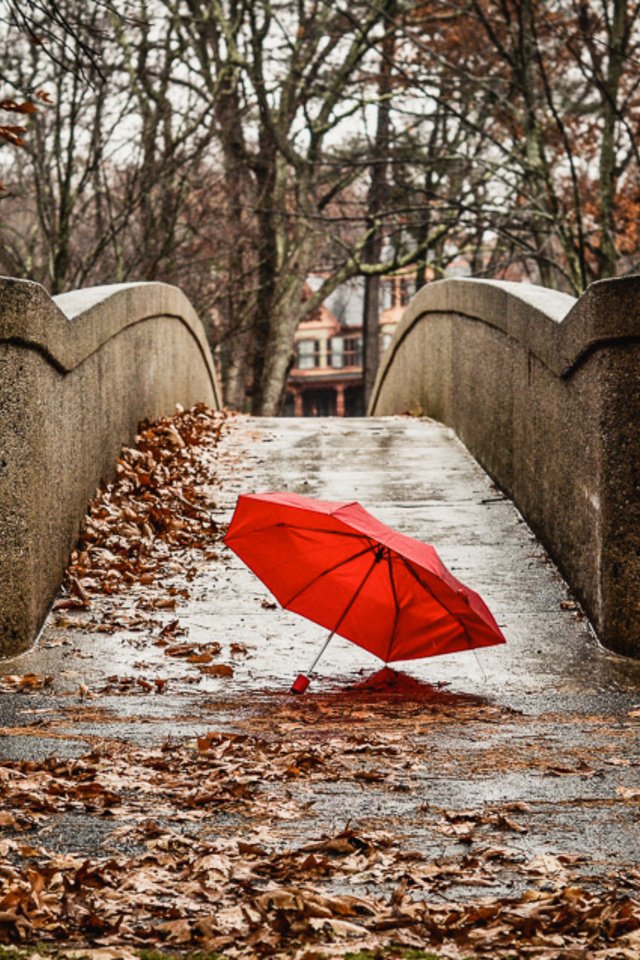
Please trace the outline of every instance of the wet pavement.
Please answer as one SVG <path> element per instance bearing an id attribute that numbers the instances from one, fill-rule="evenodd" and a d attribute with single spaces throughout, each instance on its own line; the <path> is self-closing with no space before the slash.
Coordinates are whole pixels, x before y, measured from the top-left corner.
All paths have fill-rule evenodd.
<path id="1" fill-rule="evenodd" d="M 483 596 L 507 638 L 508 645 L 398 665 L 423 681 L 449 683 L 452 689 L 496 699 L 503 705 L 528 711 L 620 709 L 640 698 L 640 664 L 603 649 L 573 601 L 565 583 L 510 501 L 499 492 L 449 429 L 430 421 L 396 418 L 374 420 L 236 419 L 223 442 L 217 467 L 215 517 L 227 523 L 239 493 L 284 490 L 330 500 L 357 500 L 382 521 L 408 535 L 433 543 L 454 575 Z M 180 604 L 178 614 L 191 642 L 243 642 L 251 647 L 251 658 L 236 664 L 232 688 L 221 679 L 203 689 L 237 699 L 282 692 L 299 669 L 306 669 L 324 638 L 323 630 L 293 614 L 267 607 L 271 594 L 231 552 L 221 547 L 219 559 L 200 569 L 187 601 Z M 34 650 L 1 665 L 2 673 L 36 673 L 56 676 L 58 687 L 90 683 L 99 675 L 125 672 L 142 661 L 167 667 L 166 659 L 134 636 L 83 635 L 68 631 L 74 647 L 49 645 L 61 642 L 61 632 L 50 617 Z M 353 680 L 381 666 L 376 659 L 337 636 L 321 661 L 313 688 L 317 693 Z M 171 697 L 165 696 L 158 710 L 167 711 Z M 200 691 L 193 691 L 193 702 L 198 704 Z"/>
<path id="2" fill-rule="evenodd" d="M 523 829 L 509 838 L 521 855 L 561 849 L 588 854 L 604 870 L 640 861 L 637 842 L 639 785 L 640 664 L 603 650 L 556 569 L 513 506 L 491 482 L 448 428 L 427 420 L 406 418 L 336 420 L 232 418 L 218 453 L 213 484 L 216 518 L 227 523 L 239 493 L 285 490 L 329 500 L 357 500 L 382 521 L 408 535 L 433 543 L 454 576 L 481 594 L 507 637 L 507 645 L 394 666 L 425 685 L 398 696 L 393 689 L 362 693 L 355 685 L 381 666 L 374 657 L 336 636 L 300 709 L 302 730 L 315 706 L 338 721 L 342 704 L 362 703 L 362 729 L 373 718 L 376 734 L 393 736 L 395 716 L 412 725 L 417 761 L 407 775 L 407 792 L 386 793 L 333 783 L 315 787 L 313 819 L 299 829 L 310 834 L 347 816 L 379 826 L 392 813 L 409 838 L 443 853 L 461 841 L 428 831 L 428 818 L 448 810 L 488 809 L 510 803 L 525 804 Z M 221 544 L 217 556 L 200 565 L 176 611 L 155 611 L 160 624 L 177 618 L 191 644 L 221 643 L 223 661 L 233 665 L 233 677 L 190 676 L 181 662 L 171 662 L 144 631 L 97 632 L 67 628 L 52 614 L 33 650 L 0 665 L 0 674 L 39 674 L 54 678 L 42 692 L 0 696 L 0 759 L 80 755 L 99 739 L 150 744 L 200 735 L 209 730 L 236 730 L 254 722 L 263 733 L 293 701 L 287 689 L 298 671 L 307 668 L 325 635 L 320 628 L 274 606 L 266 588 Z M 162 695 L 105 685 L 113 676 L 168 680 Z M 131 596 L 114 598 L 112 604 L 134 608 L 142 595 L 132 586 Z M 169 571 L 165 584 L 179 587 L 183 580 Z M 245 644 L 248 653 L 234 656 L 231 644 Z"/>

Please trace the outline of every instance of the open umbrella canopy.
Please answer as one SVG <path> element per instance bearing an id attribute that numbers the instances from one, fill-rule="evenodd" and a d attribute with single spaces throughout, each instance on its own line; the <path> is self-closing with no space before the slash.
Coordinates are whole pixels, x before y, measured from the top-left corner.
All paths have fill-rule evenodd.
<path id="1" fill-rule="evenodd" d="M 358 503 L 340 503 L 316 500 L 290 493 L 241 494 L 224 541 L 268 587 L 283 607 L 298 613 L 378 656 L 384 663 L 426 657 L 506 642 L 497 624 L 480 596 L 459 582 L 446 568 L 432 546 L 397 532 L 377 520 Z"/>

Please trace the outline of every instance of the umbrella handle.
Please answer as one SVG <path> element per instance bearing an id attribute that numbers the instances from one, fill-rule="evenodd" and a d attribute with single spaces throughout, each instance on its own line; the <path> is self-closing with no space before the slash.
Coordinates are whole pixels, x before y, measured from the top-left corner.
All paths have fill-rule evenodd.
<path id="1" fill-rule="evenodd" d="M 293 683 L 290 692 L 297 694 L 303 694 L 309 686 L 310 680 L 313 673 L 314 669 L 335 633 L 335 629 L 327 637 L 324 644 L 315 658 L 306 674 L 299 674 Z"/>

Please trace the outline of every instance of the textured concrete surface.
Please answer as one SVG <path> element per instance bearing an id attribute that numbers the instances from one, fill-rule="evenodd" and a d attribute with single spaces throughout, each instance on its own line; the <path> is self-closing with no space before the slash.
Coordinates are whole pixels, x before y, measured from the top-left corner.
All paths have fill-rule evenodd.
<path id="1" fill-rule="evenodd" d="M 513 709 L 589 711 L 633 704 L 640 694 L 640 664 L 605 650 L 572 599 L 568 587 L 511 502 L 495 487 L 449 428 L 424 420 L 391 417 L 374 420 L 256 420 L 237 418 L 223 441 L 217 471 L 216 517 L 224 522 L 230 518 L 238 493 L 284 489 L 325 499 L 358 500 L 376 516 L 402 532 L 434 544 L 453 574 L 482 595 L 509 640 L 506 646 L 407 663 L 408 672 L 429 683 L 445 682 L 466 693 L 492 697 Z M 190 586 L 190 598 L 181 602 L 177 612 L 163 614 L 167 622 L 177 615 L 191 642 L 220 641 L 224 647 L 235 640 L 248 644 L 251 656 L 236 662 L 233 683 L 207 678 L 181 688 L 174 705 L 168 693 L 161 700 L 128 696 L 108 704 L 121 711 L 123 724 L 141 702 L 160 711 L 157 720 L 171 722 L 185 712 L 197 714 L 204 692 L 249 702 L 252 697 L 284 694 L 297 671 L 308 666 L 325 635 L 318 626 L 269 604 L 270 593 L 229 550 L 221 547 L 218 559 L 209 561 Z M 91 634 L 55 628 L 55 617 L 49 617 L 36 648 L 1 665 L 2 673 L 36 673 L 54 675 L 56 688 L 75 693 L 80 682 L 90 685 L 107 674 L 126 674 L 135 663 L 144 662 L 148 673 L 161 668 L 168 676 L 184 674 L 181 663 L 168 663 L 161 650 L 133 634 Z M 381 666 L 373 656 L 336 637 L 321 661 L 315 689 L 324 690 L 352 682 Z M 134 587 L 131 596 L 117 601 L 125 611 L 138 602 Z M 73 641 L 73 647 L 53 645 L 65 637 Z"/>
<path id="2" fill-rule="evenodd" d="M 59 584 L 87 504 L 101 480 L 111 477 L 120 447 L 133 438 L 139 420 L 173 412 L 177 401 L 188 407 L 199 400 L 217 406 L 220 395 L 204 332 L 190 304 L 179 290 L 162 284 L 134 284 L 97 288 L 64 295 L 53 301 L 42 287 L 29 281 L 0 280 L 0 658 L 28 647 L 40 627 Z"/>
<path id="3" fill-rule="evenodd" d="M 420 411 L 453 427 L 472 453 L 513 500 L 553 556 L 592 619 L 602 641 L 617 652 L 640 656 L 640 575 L 638 475 L 639 464 L 637 383 L 640 377 L 640 278 L 632 277 L 595 283 L 577 302 L 567 295 L 527 285 L 495 281 L 449 280 L 427 285 L 408 307 L 380 370 L 370 409 L 375 415 Z"/>
<path id="4" fill-rule="evenodd" d="M 395 715 L 415 719 L 415 767 L 406 774 L 411 790 L 390 795 L 355 785 L 319 782 L 305 798 L 312 804 L 308 822 L 290 824 L 299 841 L 352 819 L 384 826 L 392 816 L 411 840 L 437 854 L 461 847 L 454 838 L 433 837 L 425 825 L 426 809 L 489 809 L 496 804 L 527 804 L 514 815 L 527 824 L 522 833 L 509 833 L 508 844 L 528 859 L 541 851 L 587 851 L 604 871 L 637 860 L 637 804 L 625 803 L 616 791 L 637 787 L 639 722 L 630 716 L 640 705 L 640 664 L 604 650 L 573 600 L 564 581 L 511 502 L 503 496 L 448 428 L 425 420 L 398 418 L 359 420 L 255 420 L 235 418 L 223 442 L 215 471 L 216 517 L 228 522 L 239 493 L 284 489 L 325 499 L 358 500 L 380 519 L 408 534 L 434 543 L 454 574 L 482 594 L 507 636 L 507 645 L 397 666 L 433 687 L 428 699 L 394 701 L 393 690 L 369 693 L 355 711 L 363 736 L 379 710 L 382 728 L 392 734 Z M 235 665 L 232 679 L 185 678 L 185 665 L 168 659 L 149 632 L 105 634 L 60 628 L 50 616 L 35 649 L 0 665 L 2 674 L 51 674 L 54 683 L 41 693 L 0 696 L 0 758 L 77 756 L 99 743 L 129 741 L 146 744 L 192 737 L 208 730 L 239 730 L 254 717 L 262 730 L 290 704 L 302 708 L 299 735 L 322 736 L 307 726 L 306 707 L 339 717 L 341 704 L 360 696 L 353 686 L 381 665 L 372 656 L 337 637 L 320 663 L 319 675 L 304 698 L 291 698 L 287 691 L 297 671 L 308 666 L 324 637 L 322 629 L 274 606 L 267 590 L 228 550 L 221 548 L 189 585 L 191 595 L 174 611 L 153 612 L 164 623 L 177 617 L 189 643 L 221 642 L 223 659 Z M 77 816 L 60 824 L 55 844 L 90 853 L 96 841 L 94 821 Z M 169 678 L 163 695 L 99 693 L 106 676 Z M 134 609 L 141 599 L 134 588 L 114 601 L 125 611 Z M 231 659 L 231 643 L 246 644 L 249 656 Z M 470 704 L 479 704 L 479 720 L 465 712 Z M 214 823 L 225 830 L 223 809 Z"/>

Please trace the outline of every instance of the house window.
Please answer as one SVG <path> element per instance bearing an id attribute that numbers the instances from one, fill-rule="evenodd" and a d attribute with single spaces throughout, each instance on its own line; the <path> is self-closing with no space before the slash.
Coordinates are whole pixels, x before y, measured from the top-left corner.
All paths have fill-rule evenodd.
<path id="1" fill-rule="evenodd" d="M 362 337 L 333 337 L 330 342 L 330 353 L 331 359 L 330 364 L 332 368 L 339 369 L 345 367 L 362 366 Z"/>
<path id="2" fill-rule="evenodd" d="M 340 337 L 335 337 L 330 340 L 330 367 L 337 369 L 341 369 L 344 365 L 344 340 Z"/>
<path id="3" fill-rule="evenodd" d="M 302 370 L 307 369 L 312 369 L 320 366 L 320 342 L 317 340 L 302 340 L 297 342 L 297 367 Z"/>
<path id="4" fill-rule="evenodd" d="M 344 367 L 358 367 L 362 366 L 362 337 L 331 337 L 331 366 L 336 370 L 340 370 Z"/>
<path id="5" fill-rule="evenodd" d="M 345 337 L 343 341 L 343 352 L 344 366 L 362 366 L 362 337 Z"/>

